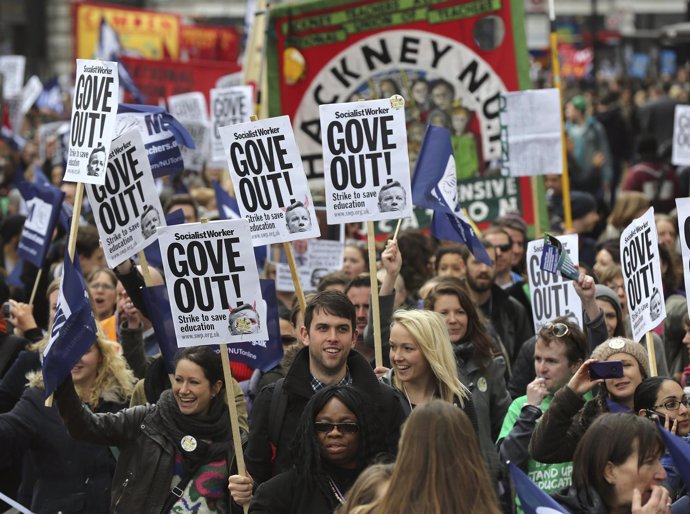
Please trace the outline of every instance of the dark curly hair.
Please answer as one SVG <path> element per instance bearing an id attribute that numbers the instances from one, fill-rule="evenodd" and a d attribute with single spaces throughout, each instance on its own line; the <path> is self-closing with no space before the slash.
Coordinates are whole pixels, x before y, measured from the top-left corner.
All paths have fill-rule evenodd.
<path id="1" fill-rule="evenodd" d="M 296 472 L 310 481 L 324 474 L 321 459 L 318 436 L 314 428 L 314 423 L 317 416 L 329 401 L 335 397 L 339 400 L 356 416 L 359 427 L 359 440 L 357 460 L 357 466 L 359 471 L 364 469 L 380 454 L 384 451 L 383 435 L 378 427 L 380 426 L 373 417 L 374 415 L 367 406 L 367 399 L 365 395 L 351 386 L 334 385 L 325 388 L 315 393 L 306 406 L 300 420 L 297 431 L 291 446 Z"/>

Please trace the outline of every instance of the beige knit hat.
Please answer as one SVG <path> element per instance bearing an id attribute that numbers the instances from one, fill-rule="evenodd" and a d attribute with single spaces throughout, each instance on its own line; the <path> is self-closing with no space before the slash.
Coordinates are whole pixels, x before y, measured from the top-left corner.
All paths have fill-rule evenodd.
<path id="1" fill-rule="evenodd" d="M 622 337 L 613 337 L 596 347 L 590 357 L 601 361 L 606 360 L 612 355 L 618 353 L 622 353 L 629 354 L 637 360 L 641 369 L 645 375 L 643 379 L 651 376 L 650 372 L 649 361 L 646 349 L 643 345 L 632 340 Z"/>

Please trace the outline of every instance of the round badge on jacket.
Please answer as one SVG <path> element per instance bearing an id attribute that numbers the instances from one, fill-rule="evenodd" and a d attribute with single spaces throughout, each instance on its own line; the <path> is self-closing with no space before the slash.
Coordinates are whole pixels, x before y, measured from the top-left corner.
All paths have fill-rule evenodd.
<path id="1" fill-rule="evenodd" d="M 181 440 L 181 445 L 182 449 L 188 452 L 190 452 L 194 451 L 197 447 L 197 442 L 195 438 L 193 436 L 189 435 L 185 435 Z"/>
<path id="2" fill-rule="evenodd" d="M 487 392 L 487 382 L 485 378 L 486 377 L 480 377 L 477 382 L 477 386 L 480 392 Z"/>

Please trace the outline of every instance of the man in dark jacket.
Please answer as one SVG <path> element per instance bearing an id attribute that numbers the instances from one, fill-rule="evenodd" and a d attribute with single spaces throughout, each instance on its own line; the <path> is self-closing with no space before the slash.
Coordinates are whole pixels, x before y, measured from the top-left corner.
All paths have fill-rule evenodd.
<path id="1" fill-rule="evenodd" d="M 493 327 L 500 337 L 503 344 L 508 352 L 512 364 L 518 355 L 521 344 L 534 334 L 532 327 L 524 307 L 499 286 L 495 284 L 495 269 L 477 260 L 471 253 L 464 257 L 466 269 L 466 278 L 469 289 L 474 301 L 490 321 Z M 489 242 L 483 239 L 483 243 L 491 259 L 496 262 L 496 248 Z"/>
<path id="2" fill-rule="evenodd" d="M 336 384 L 349 384 L 368 396 L 371 411 L 378 413 L 380 426 L 384 430 L 388 451 L 395 453 L 400 427 L 404 417 L 400 403 L 393 390 L 379 382 L 367 360 L 353 349 L 357 337 L 355 308 L 345 295 L 336 291 L 326 291 L 316 294 L 306 307 L 304 324 L 301 328 L 302 337 L 308 346 L 300 351 L 284 380 L 266 387 L 260 392 L 253 406 L 253 422 L 245 455 L 247 469 L 256 484 L 261 483 L 278 474 L 291 468 L 293 460 L 290 451 L 290 446 L 304 408 L 314 393 L 324 387 Z M 231 490 L 236 498 L 233 480 L 241 488 L 251 484 L 236 476 L 231 478 Z M 273 394 L 277 387 L 281 387 L 279 394 Z"/>

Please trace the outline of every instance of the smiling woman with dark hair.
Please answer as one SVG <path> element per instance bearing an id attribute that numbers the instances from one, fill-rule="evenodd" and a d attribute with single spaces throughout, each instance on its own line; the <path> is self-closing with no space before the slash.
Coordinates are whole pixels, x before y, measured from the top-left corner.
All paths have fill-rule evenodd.
<path id="1" fill-rule="evenodd" d="M 360 474 L 379 452 L 383 451 L 383 439 L 379 429 L 373 424 L 361 393 L 349 386 L 332 386 L 321 390 L 314 395 L 305 408 L 292 447 L 295 463 L 294 467 L 259 486 L 250 505 L 250 514 L 328 514 L 345 501 L 345 495 Z"/>
<path id="2" fill-rule="evenodd" d="M 120 450 L 112 486 L 110 513 L 146 512 L 179 512 L 183 511 L 217 513 L 241 512 L 241 508 L 228 500 L 227 479 L 234 467 L 234 453 L 228 410 L 222 396 L 224 385 L 220 355 L 207 345 L 180 349 L 175 357 L 175 370 L 172 388 L 162 393 L 157 403 L 134 407 L 110 415 L 93 413 L 83 406 L 76 395 L 72 380 L 67 380 L 56 390 L 55 397 L 61 416 L 73 438 L 104 446 L 117 446 Z"/>

